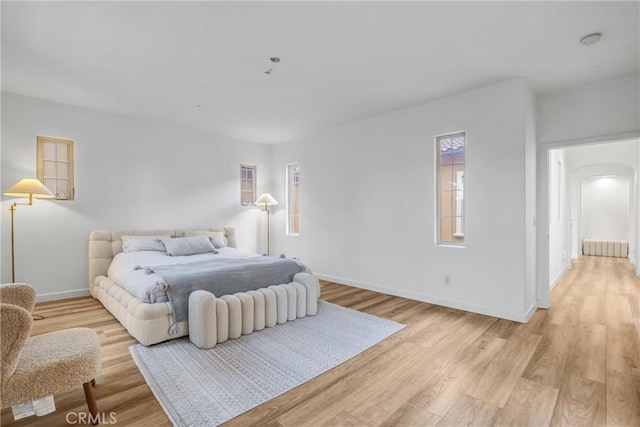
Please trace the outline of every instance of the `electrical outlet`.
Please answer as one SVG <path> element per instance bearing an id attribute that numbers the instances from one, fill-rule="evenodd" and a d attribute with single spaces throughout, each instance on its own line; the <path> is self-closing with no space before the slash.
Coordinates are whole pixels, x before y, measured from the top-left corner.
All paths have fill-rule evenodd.
<path id="1" fill-rule="evenodd" d="M 451 285 L 451 276 L 448 275 L 444 277 L 444 285 Z"/>

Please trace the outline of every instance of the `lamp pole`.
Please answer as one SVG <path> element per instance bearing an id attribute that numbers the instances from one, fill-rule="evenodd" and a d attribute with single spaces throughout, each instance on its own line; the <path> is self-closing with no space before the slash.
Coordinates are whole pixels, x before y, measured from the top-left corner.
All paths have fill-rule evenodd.
<path id="1" fill-rule="evenodd" d="M 265 209 L 267 213 L 267 256 L 270 256 L 270 213 L 268 207 L 268 206 L 265 202 Z"/>
<path id="2" fill-rule="evenodd" d="M 10 212 L 10 216 L 11 242 L 11 263 L 12 279 L 12 283 L 15 283 L 15 261 L 14 238 L 14 213 L 17 205 L 14 201 L 9 208 Z"/>
<path id="3" fill-rule="evenodd" d="M 278 205 L 278 202 L 268 193 L 263 193 L 256 201 L 255 206 L 264 205 L 262 210 L 266 211 L 267 215 L 267 256 L 271 255 L 270 254 L 270 216 L 269 205 Z"/>
<path id="4" fill-rule="evenodd" d="M 9 211 L 10 209 L 10 214 L 11 244 L 11 253 L 12 283 L 15 283 L 15 245 L 14 240 L 15 242 L 14 233 L 14 213 L 18 205 L 30 206 L 33 205 L 33 195 L 29 193 L 28 197 L 29 199 L 28 203 L 21 203 L 13 202 L 10 206 Z"/>

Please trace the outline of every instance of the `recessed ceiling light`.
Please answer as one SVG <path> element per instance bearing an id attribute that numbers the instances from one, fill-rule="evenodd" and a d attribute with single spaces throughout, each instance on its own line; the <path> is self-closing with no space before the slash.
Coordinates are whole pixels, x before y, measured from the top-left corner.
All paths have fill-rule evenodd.
<path id="1" fill-rule="evenodd" d="M 602 33 L 592 33 L 585 36 L 580 39 L 580 43 L 585 46 L 594 44 L 600 41 L 601 37 L 602 37 Z"/>

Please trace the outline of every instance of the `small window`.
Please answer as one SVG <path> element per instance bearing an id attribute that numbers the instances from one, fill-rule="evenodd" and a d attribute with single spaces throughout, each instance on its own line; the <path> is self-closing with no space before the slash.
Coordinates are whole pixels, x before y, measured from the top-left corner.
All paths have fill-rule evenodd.
<path id="1" fill-rule="evenodd" d="M 436 168 L 437 201 L 438 211 L 436 228 L 438 234 L 437 243 L 441 244 L 464 245 L 464 185 L 465 163 L 465 132 L 436 137 L 436 159 L 437 163 Z"/>
<path id="2" fill-rule="evenodd" d="M 241 165 L 241 205 L 246 206 L 253 206 L 256 199 L 255 195 L 256 193 L 256 166 L 248 165 Z"/>
<path id="3" fill-rule="evenodd" d="M 300 199 L 300 167 L 298 163 L 294 163 L 287 165 L 287 235 L 298 235 L 300 231 L 300 205 L 299 207 Z"/>
<path id="4" fill-rule="evenodd" d="M 37 177 L 49 190 L 55 194 L 57 200 L 73 200 L 75 195 L 74 178 L 74 143 L 72 140 L 38 136 L 37 139 Z"/>

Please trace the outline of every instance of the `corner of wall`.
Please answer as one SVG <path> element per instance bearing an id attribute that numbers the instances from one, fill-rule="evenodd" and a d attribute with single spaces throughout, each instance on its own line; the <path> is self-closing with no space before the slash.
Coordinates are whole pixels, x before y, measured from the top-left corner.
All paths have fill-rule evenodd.
<path id="1" fill-rule="evenodd" d="M 538 295 L 537 288 L 537 222 L 536 218 L 537 212 L 537 141 L 536 118 L 536 98 L 530 87 L 524 81 L 524 131 L 525 153 L 524 165 L 525 171 L 525 204 L 524 208 L 525 232 L 525 282 L 524 309 L 533 305 L 537 306 Z"/>

